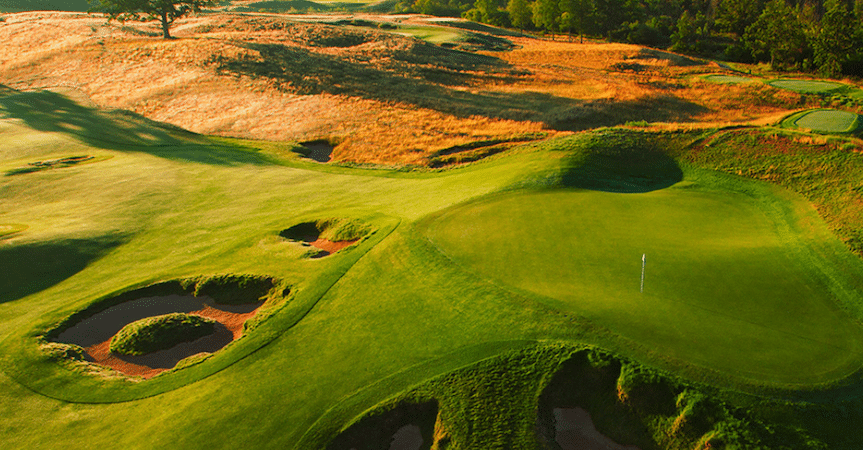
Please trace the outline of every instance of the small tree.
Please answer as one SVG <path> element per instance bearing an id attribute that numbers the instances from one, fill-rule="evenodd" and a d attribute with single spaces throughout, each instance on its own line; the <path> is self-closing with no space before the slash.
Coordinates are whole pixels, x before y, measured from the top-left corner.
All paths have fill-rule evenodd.
<path id="1" fill-rule="evenodd" d="M 843 2 L 835 0 L 827 0 L 825 4 L 826 12 L 821 21 L 820 31 L 814 40 L 814 61 L 822 75 L 829 77 L 838 77 L 841 73 L 843 63 L 852 59 L 856 51 L 855 46 L 855 19 L 854 15 Z"/>
<path id="2" fill-rule="evenodd" d="M 94 5 L 94 10 L 105 12 L 110 18 L 122 20 L 135 19 L 145 17 L 150 20 L 160 19 L 164 39 L 171 39 L 169 29 L 175 20 L 183 17 L 193 12 L 200 12 L 202 8 L 216 5 L 216 0 L 98 0 L 98 4 Z"/>
<path id="3" fill-rule="evenodd" d="M 801 63 L 808 44 L 802 26 L 794 10 L 782 0 L 772 0 L 766 7 L 756 22 L 749 26 L 744 35 L 744 40 L 751 49 L 756 60 L 768 56 L 773 70 L 786 70 Z"/>
<path id="4" fill-rule="evenodd" d="M 507 4 L 507 9 L 512 25 L 522 30 L 523 30 L 531 25 L 531 20 L 532 12 L 528 0 L 509 0 Z"/>
<path id="5" fill-rule="evenodd" d="M 536 0 L 533 6 L 533 13 L 532 18 L 535 25 L 538 28 L 547 30 L 553 33 L 558 30 L 559 19 L 561 13 L 556 0 Z M 552 39 L 554 39 L 554 34 L 552 34 Z"/>

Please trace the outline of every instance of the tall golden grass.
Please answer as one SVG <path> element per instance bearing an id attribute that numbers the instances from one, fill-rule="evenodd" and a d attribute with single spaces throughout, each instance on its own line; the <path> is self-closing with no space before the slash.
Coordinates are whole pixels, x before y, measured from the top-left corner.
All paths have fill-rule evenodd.
<path id="1" fill-rule="evenodd" d="M 382 164 L 424 164 L 440 150 L 483 140 L 504 140 L 544 129 L 552 135 L 594 127 L 636 121 L 675 123 L 742 123 L 778 115 L 800 104 L 800 95 L 757 85 L 724 85 L 702 82 L 697 75 L 722 69 L 675 55 L 631 45 L 550 41 L 527 38 L 510 38 L 517 48 L 504 52 L 482 52 L 474 56 L 372 29 L 349 28 L 293 21 L 284 17 L 216 14 L 183 19 L 174 26 L 175 41 L 159 39 L 152 24 L 108 22 L 97 14 L 37 13 L 9 14 L 0 34 L 0 76 L 8 86 L 22 90 L 63 86 L 81 91 L 100 107 L 125 109 L 201 133 L 281 141 L 327 139 L 336 143 L 335 160 Z M 279 57 L 264 53 L 276 48 Z"/>

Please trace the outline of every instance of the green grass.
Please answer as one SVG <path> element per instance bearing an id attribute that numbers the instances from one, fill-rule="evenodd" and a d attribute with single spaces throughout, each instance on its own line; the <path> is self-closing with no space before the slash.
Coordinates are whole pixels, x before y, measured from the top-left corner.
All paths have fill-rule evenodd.
<path id="1" fill-rule="evenodd" d="M 754 401 L 739 392 L 792 397 L 830 398 L 856 388 L 854 370 L 860 367 L 861 261 L 830 230 L 839 222 L 859 231 L 859 220 L 826 209 L 827 225 L 799 196 L 764 183 L 694 168 L 705 167 L 731 173 L 760 167 L 760 155 L 736 155 L 736 138 L 717 139 L 716 145 L 698 151 L 698 143 L 723 134 L 685 135 L 606 130 L 520 146 L 504 154 L 445 172 L 359 169 L 307 162 L 290 152 L 291 145 L 194 136 L 131 116 L 86 108 L 59 94 L 13 93 L 0 98 L 0 165 L 9 168 L 70 155 L 111 156 L 99 162 L 0 178 L 0 223 L 29 225 L 0 245 L 0 292 L 0 432 L 5 446 L 20 448 L 209 448 L 231 443 L 239 447 L 320 448 L 369 411 L 405 396 L 436 399 L 455 448 L 530 448 L 541 394 L 571 350 L 597 344 L 639 367 L 646 364 L 694 381 L 732 388 L 722 394 L 739 406 Z M 223 280 L 232 273 L 275 281 L 291 290 L 285 302 L 238 341 L 204 360 L 141 382 L 83 373 L 79 365 L 58 364 L 56 354 L 69 349 L 40 349 L 40 337 L 74 314 L 124 292 L 174 279 Z M 816 151 L 790 155 L 781 183 L 820 202 L 838 201 L 859 182 L 860 156 Z M 294 225 L 336 217 L 367 225 L 370 234 L 351 249 L 320 259 L 305 258 L 305 248 L 278 235 Z M 836 448 L 860 448 L 860 437 L 798 412 L 820 411 L 807 403 L 777 403 L 763 407 L 767 424 L 790 422 Z M 591 400 L 594 408 L 607 407 L 601 427 L 614 427 L 614 409 L 606 398 Z M 641 253 L 648 253 L 645 294 L 638 293 Z M 664 441 L 624 428 L 652 447 Z M 674 446 L 693 448 L 701 436 L 689 436 Z M 798 172 L 823 176 L 823 185 L 794 175 Z M 851 431 L 855 414 L 838 422 Z M 827 402 L 825 415 L 840 412 Z M 680 407 L 697 415 L 686 401 Z"/>
<path id="2" fill-rule="evenodd" d="M 792 115 L 783 121 L 783 126 L 800 128 L 823 134 L 840 134 L 853 133 L 859 129 L 861 121 L 859 115 L 850 112 L 828 109 L 819 109 L 806 111 Z"/>
<path id="3" fill-rule="evenodd" d="M 171 313 L 142 319 L 131 323 L 123 327 L 110 341 L 110 352 L 121 355 L 142 355 L 173 347 L 178 344 L 195 340 L 213 333 L 215 326 L 214 320 L 184 313 Z"/>
<path id="4" fill-rule="evenodd" d="M 748 83 L 756 81 L 755 79 L 747 77 L 730 75 L 709 75 L 704 77 L 705 80 L 712 82 L 725 84 Z"/>
<path id="5" fill-rule="evenodd" d="M 791 384 L 821 382 L 856 369 L 862 354 L 860 327 L 837 307 L 827 281 L 842 274 L 837 270 L 824 274 L 811 271 L 812 251 L 789 238 L 789 224 L 764 204 L 746 195 L 717 189 L 719 183 L 704 176 L 672 188 L 641 194 L 626 194 L 568 190 L 532 193 L 516 193 L 475 202 L 449 211 L 429 223 L 426 235 L 446 254 L 469 271 L 533 297 L 555 309 L 586 318 L 655 351 L 724 372 L 734 372 L 749 378 Z M 641 255 L 647 254 L 645 289 L 640 293 Z"/>
<path id="6" fill-rule="evenodd" d="M 768 83 L 772 86 L 782 89 L 791 90 L 795 92 L 811 94 L 812 93 L 818 94 L 827 93 L 845 87 L 845 85 L 840 83 L 824 81 L 806 80 L 784 80 L 775 80 Z"/>

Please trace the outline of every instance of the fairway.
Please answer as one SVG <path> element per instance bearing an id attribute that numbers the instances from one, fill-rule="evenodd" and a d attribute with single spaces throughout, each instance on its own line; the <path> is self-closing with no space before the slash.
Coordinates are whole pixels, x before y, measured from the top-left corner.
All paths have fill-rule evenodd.
<path id="1" fill-rule="evenodd" d="M 755 201 L 740 194 L 690 189 L 673 188 L 641 194 L 623 194 L 589 191 L 559 191 L 505 195 L 455 208 L 430 222 L 425 234 L 447 255 L 472 272 L 535 297 L 568 314 L 581 315 L 647 347 L 718 370 L 743 372 L 751 377 L 787 382 L 829 378 L 850 368 L 860 359 L 860 329 L 838 309 L 820 274 L 799 260 L 802 249 L 778 231 L 783 226 L 761 210 Z M 646 254 L 645 292 L 639 293 L 642 254 Z"/>
<path id="2" fill-rule="evenodd" d="M 740 76 L 728 75 L 710 75 L 703 78 L 706 80 L 717 83 L 726 84 L 747 83 L 756 81 L 755 79 Z"/>
<path id="3" fill-rule="evenodd" d="M 858 115 L 850 112 L 834 110 L 817 110 L 807 112 L 795 120 L 794 124 L 798 127 L 824 133 L 845 133 L 855 131 L 859 126 L 859 120 Z"/>
<path id="4" fill-rule="evenodd" d="M 844 86 L 843 84 L 824 81 L 798 80 L 778 80 L 767 83 L 777 88 L 789 90 L 801 93 L 826 93 L 840 88 Z"/>

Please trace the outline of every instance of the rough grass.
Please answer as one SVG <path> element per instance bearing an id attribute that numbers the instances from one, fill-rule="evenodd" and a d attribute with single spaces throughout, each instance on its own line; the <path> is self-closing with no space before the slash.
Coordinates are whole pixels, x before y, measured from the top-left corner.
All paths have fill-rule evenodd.
<path id="1" fill-rule="evenodd" d="M 195 340 L 213 333 L 216 321 L 204 317 L 182 313 L 171 313 L 152 317 L 133 322 L 122 328 L 110 341 L 110 352 L 121 355 L 142 355 L 173 347 L 178 344 Z"/>

